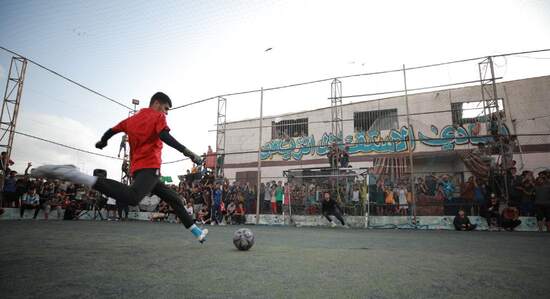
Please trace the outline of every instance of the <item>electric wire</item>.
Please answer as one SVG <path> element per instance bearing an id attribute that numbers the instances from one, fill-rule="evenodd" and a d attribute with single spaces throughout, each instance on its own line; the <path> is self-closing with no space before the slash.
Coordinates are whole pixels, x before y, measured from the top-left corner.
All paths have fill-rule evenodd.
<path id="1" fill-rule="evenodd" d="M 99 92 L 78 82 L 63 75 L 54 70 L 51 69 L 33 60 L 13 51 L 6 48 L 0 45 L 0 49 L 19 57 L 24 59 L 41 68 L 61 78 L 82 88 L 96 95 L 109 101 L 125 108 L 129 110 L 133 110 L 134 109 L 118 101 Z"/>

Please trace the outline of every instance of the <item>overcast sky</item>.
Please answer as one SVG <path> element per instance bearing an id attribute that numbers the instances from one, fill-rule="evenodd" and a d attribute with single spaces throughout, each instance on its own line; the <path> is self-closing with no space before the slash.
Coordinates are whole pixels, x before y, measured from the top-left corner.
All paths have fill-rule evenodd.
<path id="1" fill-rule="evenodd" d="M 404 64 L 410 66 L 508 52 L 550 48 L 550 1 L 287 1 L 10 1 L 0 0 L 0 45 L 12 49 L 88 86 L 129 105 L 133 98 L 139 99 L 144 108 L 153 92 L 164 91 L 174 100 L 174 106 L 220 94 L 349 74 L 399 68 Z M 18 130 L 95 152 L 93 145 L 105 130 L 127 116 L 127 110 L 29 64 L 22 98 Z M 120 162 L 73 151 L 16 135 L 13 157 L 16 170 L 22 171 L 29 160 L 38 165 L 46 163 L 71 163 L 90 173 L 94 168 L 106 168 L 113 179 L 120 176 Z M 216 101 L 169 112 L 168 119 L 174 136 L 199 154 L 215 143 L 215 133 L 211 132 L 216 121 Z M 330 83 L 308 86 L 265 94 L 265 115 L 329 106 Z M 506 79 L 549 74 L 550 53 L 496 60 L 499 75 Z M 415 87 L 477 79 L 475 64 L 461 66 L 452 66 L 410 75 L 410 87 Z M 390 89 L 402 83 L 401 74 L 380 78 L 343 80 L 344 94 L 367 93 Z M 236 120 L 259 116 L 259 95 L 228 97 L 228 120 Z M 189 165 L 183 162 L 163 166 L 163 174 L 173 176 L 183 173 Z M 0 80 L 5 83 L 11 56 L 0 50 Z M 120 136 L 115 136 L 102 154 L 117 155 Z M 182 158 L 180 153 L 166 148 L 162 159 L 170 161 Z"/>

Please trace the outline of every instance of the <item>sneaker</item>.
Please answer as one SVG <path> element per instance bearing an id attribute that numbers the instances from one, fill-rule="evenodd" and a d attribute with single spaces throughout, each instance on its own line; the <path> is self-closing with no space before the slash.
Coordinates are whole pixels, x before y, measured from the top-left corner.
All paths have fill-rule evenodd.
<path id="1" fill-rule="evenodd" d="M 198 238 L 198 240 L 201 244 L 205 242 L 206 241 L 206 237 L 208 233 L 208 229 L 204 229 L 203 228 L 202 233 Z"/>
<path id="2" fill-rule="evenodd" d="M 79 172 L 77 168 L 73 165 L 44 165 L 37 168 L 31 169 L 31 177 L 41 177 L 53 179 L 57 179 L 68 180 L 70 181 L 74 174 Z"/>
<path id="3" fill-rule="evenodd" d="M 350 227 L 346 224 L 342 226 L 344 227 L 343 228 L 349 229 Z"/>
<path id="4" fill-rule="evenodd" d="M 333 222 L 330 222 L 330 226 L 334 228 L 335 226 L 336 228 L 337 224 Z"/>

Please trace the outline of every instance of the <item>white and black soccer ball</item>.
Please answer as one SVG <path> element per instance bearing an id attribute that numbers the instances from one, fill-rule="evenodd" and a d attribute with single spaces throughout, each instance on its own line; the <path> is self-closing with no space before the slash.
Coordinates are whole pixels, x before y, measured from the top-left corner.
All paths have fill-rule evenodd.
<path id="1" fill-rule="evenodd" d="M 235 232 L 233 236 L 233 242 L 237 249 L 244 251 L 249 250 L 254 244 L 254 240 L 255 240 L 253 232 L 250 229 L 246 228 L 241 228 L 236 231 Z"/>

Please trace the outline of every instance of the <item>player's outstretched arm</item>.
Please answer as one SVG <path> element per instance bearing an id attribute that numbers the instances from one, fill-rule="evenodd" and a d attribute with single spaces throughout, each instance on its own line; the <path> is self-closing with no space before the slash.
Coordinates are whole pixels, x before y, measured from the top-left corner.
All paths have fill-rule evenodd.
<path id="1" fill-rule="evenodd" d="M 95 145 L 96 148 L 101 149 L 102 149 L 107 146 L 107 143 L 110 138 L 120 132 L 117 132 L 110 128 L 105 132 L 100 141 L 98 141 Z"/>
<path id="2" fill-rule="evenodd" d="M 188 157 L 195 163 L 201 165 L 202 161 L 201 157 L 197 155 L 180 143 L 170 134 L 168 130 L 163 130 L 159 135 L 160 139 L 166 144 L 182 153 L 187 157 Z"/>

